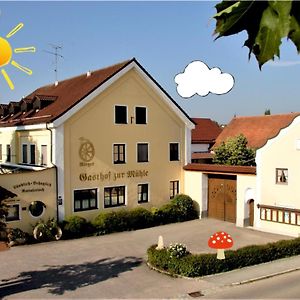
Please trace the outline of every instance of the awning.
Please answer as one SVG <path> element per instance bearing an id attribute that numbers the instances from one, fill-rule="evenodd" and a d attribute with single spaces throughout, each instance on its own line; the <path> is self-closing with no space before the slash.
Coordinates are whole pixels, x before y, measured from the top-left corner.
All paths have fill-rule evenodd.
<path id="1" fill-rule="evenodd" d="M 11 198 L 18 196 L 14 193 L 6 189 L 1 186 L 0 187 L 0 201 L 10 198 Z"/>

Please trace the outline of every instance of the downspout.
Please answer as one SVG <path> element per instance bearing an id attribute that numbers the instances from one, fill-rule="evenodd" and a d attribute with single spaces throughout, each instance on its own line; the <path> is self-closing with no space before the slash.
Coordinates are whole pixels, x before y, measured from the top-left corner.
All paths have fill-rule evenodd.
<path id="1" fill-rule="evenodd" d="M 53 162 L 53 133 L 51 129 L 49 128 L 48 127 L 48 123 L 46 123 L 46 129 L 50 131 L 50 161 L 51 165 L 55 168 L 55 172 L 56 190 L 56 213 L 57 223 L 59 223 L 59 215 L 58 192 L 58 171 L 57 167 Z"/>

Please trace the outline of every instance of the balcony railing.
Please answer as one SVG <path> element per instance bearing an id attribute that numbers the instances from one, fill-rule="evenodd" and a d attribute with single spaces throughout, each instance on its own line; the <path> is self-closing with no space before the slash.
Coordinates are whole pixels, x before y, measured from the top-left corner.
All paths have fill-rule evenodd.
<path id="1" fill-rule="evenodd" d="M 260 218 L 261 220 L 274 222 L 287 224 L 300 226 L 300 210 L 298 209 L 292 209 L 290 208 L 273 206 L 265 205 L 258 204 L 257 206 L 260 210 Z"/>

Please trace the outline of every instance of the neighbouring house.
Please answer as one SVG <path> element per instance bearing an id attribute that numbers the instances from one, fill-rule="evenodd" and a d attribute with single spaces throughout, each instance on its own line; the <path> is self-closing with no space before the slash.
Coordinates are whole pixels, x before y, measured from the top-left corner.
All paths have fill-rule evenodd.
<path id="1" fill-rule="evenodd" d="M 104 210 L 118 209 L 124 207 L 156 207 L 166 203 L 179 192 L 184 192 L 184 166 L 191 162 L 191 131 L 196 125 L 187 115 L 135 59 L 38 88 L 19 102 L 11 102 L 7 105 L 0 105 L 0 157 L 1 163 L 0 180 L 3 187 L 17 195 L 8 200 L 10 210 L 8 225 L 28 231 L 32 230 L 31 225 L 42 219 L 53 217 L 60 221 L 72 215 L 78 215 L 91 220 Z"/>
<path id="2" fill-rule="evenodd" d="M 213 155 L 210 150 L 215 143 L 216 139 L 221 132 L 223 128 L 219 126 L 218 123 L 208 118 L 192 118 L 196 125 L 192 132 L 192 144 L 191 148 L 192 154 L 192 163 L 211 163 L 212 161 Z"/>
<path id="3" fill-rule="evenodd" d="M 222 132 L 218 137 L 215 145 L 217 146 L 230 137 L 236 136 L 242 133 L 247 137 L 249 147 L 256 149 L 256 167 L 226 166 L 199 164 L 187 164 L 186 168 L 185 191 L 198 202 L 201 215 L 236 223 L 237 226 L 251 226 L 255 229 L 259 230 L 296 236 L 300 236 L 300 203 L 298 197 L 300 193 L 300 186 L 298 182 L 300 178 L 300 132 L 300 113 L 291 113 L 289 114 L 246 117 L 235 117 Z"/>

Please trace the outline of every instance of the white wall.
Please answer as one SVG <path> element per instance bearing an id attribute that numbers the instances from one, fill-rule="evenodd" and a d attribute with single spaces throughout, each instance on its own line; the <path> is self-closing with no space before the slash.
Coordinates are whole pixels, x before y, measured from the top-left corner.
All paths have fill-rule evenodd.
<path id="1" fill-rule="evenodd" d="M 209 144 L 193 144 L 192 143 L 191 148 L 192 153 L 197 152 L 207 152 L 209 149 Z"/>

